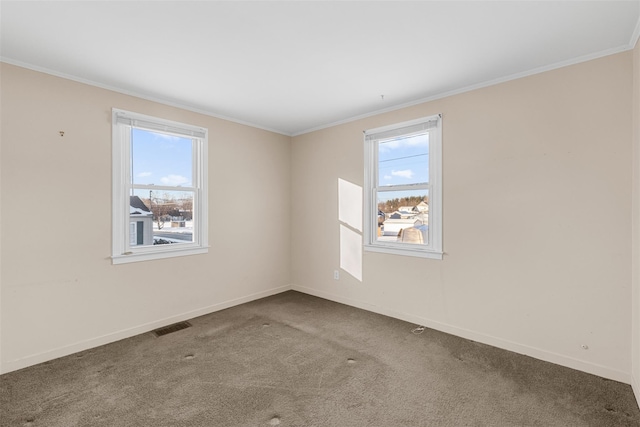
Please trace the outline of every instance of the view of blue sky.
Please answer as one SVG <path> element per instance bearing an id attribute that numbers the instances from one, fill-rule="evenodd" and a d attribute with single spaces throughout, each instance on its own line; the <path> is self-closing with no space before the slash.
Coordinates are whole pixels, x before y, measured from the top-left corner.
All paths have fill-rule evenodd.
<path id="1" fill-rule="evenodd" d="M 193 145 L 191 139 L 133 128 L 132 132 L 131 147 L 132 179 L 134 184 L 165 186 L 174 186 L 191 187 L 193 179 L 192 166 L 192 155 Z"/>
<path id="2" fill-rule="evenodd" d="M 378 146 L 378 158 L 379 186 L 402 185 L 428 182 L 429 173 L 428 134 L 423 134 L 409 137 L 403 137 L 387 141 L 380 142 Z"/>

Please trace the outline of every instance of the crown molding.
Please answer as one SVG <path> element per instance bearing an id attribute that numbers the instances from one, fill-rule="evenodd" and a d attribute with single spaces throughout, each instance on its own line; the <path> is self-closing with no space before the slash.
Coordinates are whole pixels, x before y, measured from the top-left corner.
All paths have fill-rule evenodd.
<path id="1" fill-rule="evenodd" d="M 377 109 L 370 112 L 298 131 L 290 132 L 272 128 L 222 115 L 206 110 L 164 99 L 150 96 L 133 91 L 85 79 L 4 57 L 0 55 L 0 61 L 9 64 L 96 87 L 166 105 L 251 127 L 287 136 L 294 137 L 378 115 L 398 110 L 491 86 L 565 67 L 619 53 L 633 49 L 640 38 L 640 17 L 628 44 L 587 55 L 574 58 L 545 66 L 467 86 L 457 89 L 437 94 L 381 109 Z"/>
<path id="2" fill-rule="evenodd" d="M 522 78 L 573 65 L 608 56 L 630 50 L 634 48 L 635 43 L 629 44 L 582 56 L 541 67 L 495 79 L 490 80 L 450 91 L 444 92 L 423 98 L 382 109 L 376 110 L 363 114 L 300 131 L 292 133 L 293 137 L 340 125 L 366 118 L 433 101 L 475 90 L 484 88 Z M 638 34 L 634 36 L 636 41 L 640 33 L 640 19 L 635 29 Z"/>
<path id="3" fill-rule="evenodd" d="M 629 44 L 630 49 L 633 49 L 636 45 L 640 36 L 640 14 L 639 16 L 635 28 L 632 34 L 630 39 Z M 638 3 L 640 8 L 640 0 L 636 0 Z"/>
<path id="4" fill-rule="evenodd" d="M 69 80 L 95 87 L 161 104 L 181 109 L 227 121 L 287 136 L 293 136 L 288 132 L 276 129 L 218 114 L 214 112 L 202 109 L 161 98 L 151 96 L 114 86 L 101 83 L 41 67 L 15 60 L 11 58 L 0 56 L 0 62 L 1 62 L 42 73 Z"/>

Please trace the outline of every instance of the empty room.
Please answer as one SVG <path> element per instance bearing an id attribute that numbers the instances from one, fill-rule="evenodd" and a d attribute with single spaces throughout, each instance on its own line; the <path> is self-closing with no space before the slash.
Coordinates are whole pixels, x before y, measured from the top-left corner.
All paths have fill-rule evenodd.
<path id="1" fill-rule="evenodd" d="M 640 426 L 640 1 L 12 1 L 0 0 L 0 427 L 141 426 L 408 426 Z"/>

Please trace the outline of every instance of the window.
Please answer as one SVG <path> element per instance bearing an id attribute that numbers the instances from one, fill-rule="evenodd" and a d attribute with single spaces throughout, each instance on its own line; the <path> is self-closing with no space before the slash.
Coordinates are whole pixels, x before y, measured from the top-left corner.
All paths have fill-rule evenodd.
<path id="1" fill-rule="evenodd" d="M 380 128 L 365 131 L 365 250 L 438 259 L 442 259 L 442 207 L 441 174 L 441 115 L 429 117 Z"/>
<path id="2" fill-rule="evenodd" d="M 208 252 L 207 237 L 207 129 L 116 109 L 112 110 L 113 171 L 112 258 L 114 264 L 204 253 Z"/>

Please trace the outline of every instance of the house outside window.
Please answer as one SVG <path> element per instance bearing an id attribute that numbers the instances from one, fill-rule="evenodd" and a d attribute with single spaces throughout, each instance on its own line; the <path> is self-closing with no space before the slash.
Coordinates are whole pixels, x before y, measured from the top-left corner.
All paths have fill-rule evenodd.
<path id="1" fill-rule="evenodd" d="M 208 252 L 207 201 L 207 129 L 117 109 L 112 110 L 113 173 L 112 250 L 112 260 L 114 264 L 204 253 Z"/>
<path id="2" fill-rule="evenodd" d="M 442 259 L 442 181 L 441 177 L 442 165 L 442 115 L 436 115 L 419 119 L 365 131 L 365 239 L 364 250 L 369 251 L 437 259 Z"/>
<path id="3" fill-rule="evenodd" d="M 130 196 L 129 246 L 147 245 L 151 245 L 154 243 L 153 234 L 153 214 L 147 205 L 137 196 Z"/>

